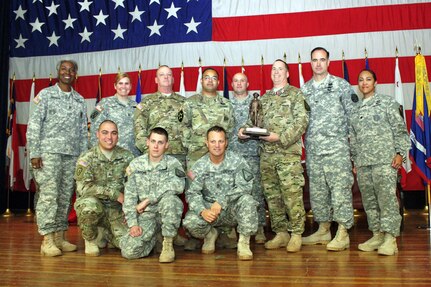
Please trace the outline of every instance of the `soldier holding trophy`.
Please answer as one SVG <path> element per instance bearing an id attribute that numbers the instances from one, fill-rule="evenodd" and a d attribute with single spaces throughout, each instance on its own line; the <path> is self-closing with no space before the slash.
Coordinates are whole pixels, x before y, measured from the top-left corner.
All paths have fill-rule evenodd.
<path id="1" fill-rule="evenodd" d="M 301 248 L 305 219 L 305 213 L 303 203 L 303 188 L 304 184 L 303 169 L 301 163 L 301 156 L 302 152 L 301 137 L 306 129 L 308 122 L 308 117 L 302 92 L 288 83 L 289 71 L 287 63 L 279 59 L 274 62 L 270 76 L 273 82 L 273 88 L 261 97 L 260 103 L 256 103 L 257 99 L 251 103 L 250 117 L 246 125 L 238 131 L 238 139 L 245 139 L 256 138 L 260 140 L 260 165 L 262 181 L 265 196 L 270 214 L 272 229 L 277 235 L 265 244 L 265 249 L 274 249 L 285 247 L 288 252 L 298 252 Z M 287 211 L 288 221 L 286 217 Z"/>

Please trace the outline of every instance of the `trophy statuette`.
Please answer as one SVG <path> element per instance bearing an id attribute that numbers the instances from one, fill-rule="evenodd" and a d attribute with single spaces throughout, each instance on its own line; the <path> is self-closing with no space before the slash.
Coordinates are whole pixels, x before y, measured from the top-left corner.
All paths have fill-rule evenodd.
<path id="1" fill-rule="evenodd" d="M 250 105 L 249 114 L 249 118 L 251 121 L 253 125 L 253 127 L 249 128 L 245 128 L 243 133 L 249 136 L 253 139 L 259 139 L 259 136 L 266 136 L 270 135 L 270 134 L 267 129 L 263 128 L 262 129 L 263 123 L 263 114 L 262 105 L 259 99 L 259 97 L 260 97 L 258 93 L 254 93 L 253 96 L 255 98 L 251 101 Z"/>

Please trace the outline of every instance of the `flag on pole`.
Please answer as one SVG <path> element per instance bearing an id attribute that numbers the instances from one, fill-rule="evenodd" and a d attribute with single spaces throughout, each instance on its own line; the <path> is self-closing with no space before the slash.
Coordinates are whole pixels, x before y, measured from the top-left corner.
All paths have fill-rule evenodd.
<path id="1" fill-rule="evenodd" d="M 100 102 L 103 96 L 102 95 L 102 71 L 100 67 L 99 71 L 98 84 L 98 88 L 96 98 L 96 105 Z"/>
<path id="2" fill-rule="evenodd" d="M 305 83 L 302 72 L 302 66 L 300 54 L 298 52 L 298 60 L 299 66 L 298 64 L 299 78 L 299 84 L 301 88 L 304 84 Z"/>
<path id="3" fill-rule="evenodd" d="M 200 63 L 198 71 L 198 75 L 196 89 L 196 93 L 200 93 L 202 90 L 202 86 L 201 82 L 202 78 L 202 67 Z M 199 63 L 201 62 L 199 59 Z"/>
<path id="4" fill-rule="evenodd" d="M 261 81 L 260 86 L 260 96 L 263 96 L 266 92 L 265 85 L 264 65 L 264 59 L 262 55 L 261 57 L 261 61 L 260 78 Z"/>
<path id="5" fill-rule="evenodd" d="M 30 158 L 28 150 L 28 144 L 26 144 L 24 155 L 23 173 L 23 177 L 24 185 L 27 190 L 30 190 L 30 185 L 32 177 L 32 175 L 30 171 Z M 34 100 L 35 96 L 35 77 L 33 77 L 33 80 L 30 91 L 29 104 L 29 111 L 28 113 L 30 118 L 35 108 Z"/>
<path id="6" fill-rule="evenodd" d="M 224 65 L 223 72 L 223 79 L 224 83 L 223 88 L 223 94 L 224 98 L 229 99 L 229 88 L 228 79 L 228 75 L 226 67 L 226 65 Z"/>
<path id="7" fill-rule="evenodd" d="M 141 84 L 141 66 L 139 66 L 138 77 L 136 90 L 136 94 L 135 101 L 138 103 L 140 103 L 142 99 Z"/>
<path id="8" fill-rule="evenodd" d="M 412 145 L 410 152 L 410 158 L 412 163 L 412 167 L 421 177 L 427 185 L 431 184 L 431 126 L 430 117 L 431 97 L 425 59 L 423 55 L 417 54 L 415 58 L 415 68 L 416 72 L 415 81 L 415 85 L 412 114 L 410 137 Z"/>
<path id="9" fill-rule="evenodd" d="M 403 90 L 401 78 L 399 67 L 398 53 L 398 49 L 397 52 L 395 70 L 395 99 L 400 105 L 401 110 L 399 111 L 402 113 L 405 124 L 407 128 L 406 116 L 404 106 L 405 108 Z M 404 161 L 403 164 L 403 168 L 406 173 L 410 172 L 411 170 L 411 162 L 409 157 L 407 155 L 405 163 Z M 408 154 L 409 151 L 406 151 L 405 154 Z"/>
<path id="10" fill-rule="evenodd" d="M 370 68 L 369 63 L 367 50 L 365 48 L 365 69 L 369 70 Z"/>
<path id="11" fill-rule="evenodd" d="M 343 77 L 346 81 L 350 83 L 349 74 L 347 64 L 344 57 L 344 50 L 342 53 L 342 65 Z"/>
<path id="12" fill-rule="evenodd" d="M 12 189 L 16 180 L 16 176 L 20 168 L 19 165 L 19 155 L 18 146 L 16 143 L 18 140 L 18 132 L 16 129 L 16 100 L 15 79 L 15 75 L 14 75 L 10 85 L 11 89 L 10 92 L 9 107 L 7 127 L 7 132 L 8 136 L 7 145 L 6 152 L 7 150 L 7 156 L 9 159 L 9 185 Z"/>
<path id="13" fill-rule="evenodd" d="M 186 92 L 184 80 L 184 67 L 182 62 L 181 69 L 180 84 L 179 93 L 181 96 L 186 97 Z"/>

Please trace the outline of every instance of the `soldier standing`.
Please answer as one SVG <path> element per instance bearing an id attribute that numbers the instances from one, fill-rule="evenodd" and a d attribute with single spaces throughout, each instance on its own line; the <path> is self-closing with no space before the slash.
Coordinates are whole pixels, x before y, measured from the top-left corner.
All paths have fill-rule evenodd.
<path id="1" fill-rule="evenodd" d="M 133 116 L 137 103 L 129 98 L 128 97 L 132 87 L 130 78 L 127 73 L 119 73 L 116 77 L 114 85 L 116 92 L 114 96 L 102 99 L 94 109 L 90 116 L 91 123 L 90 130 L 90 145 L 97 145 L 96 131 L 98 130 L 100 123 L 107 119 L 111 120 L 117 124 L 119 135 L 118 145 L 132 152 L 136 156 L 140 155 L 140 151 L 136 148 L 133 127 Z"/>
<path id="2" fill-rule="evenodd" d="M 122 204 L 124 200 L 124 193 L 125 172 L 128 165 L 133 158 L 133 154 L 129 151 L 117 145 L 119 139 L 119 135 L 117 126 L 112 120 L 105 120 L 100 124 L 96 135 L 98 140 L 98 144 L 80 156 L 78 160 L 75 175 L 78 196 L 75 205 L 78 221 L 85 243 L 85 254 L 91 256 L 98 256 L 100 253 L 96 240 L 98 233 L 98 227 L 101 227 L 108 231 L 107 239 L 113 245 L 118 248 L 120 239 L 127 231 L 122 211 Z"/>
<path id="3" fill-rule="evenodd" d="M 235 126 L 232 133 L 230 143 L 228 148 L 233 151 L 243 156 L 250 167 L 254 177 L 252 193 L 253 197 L 258 203 L 258 230 L 254 241 L 259 244 L 265 243 L 266 239 L 264 231 L 264 227 L 266 224 L 266 216 L 265 203 L 262 189 L 260 171 L 260 160 L 258 152 L 258 141 L 252 140 L 242 140 L 238 139 L 238 132 L 241 127 L 246 124 L 249 117 L 250 109 L 250 105 L 253 99 L 253 96 L 248 94 L 247 89 L 249 85 L 248 79 L 246 75 L 242 73 L 238 73 L 233 76 L 232 81 L 233 95 L 230 96 L 230 100 L 232 104 L 235 122 Z"/>
<path id="4" fill-rule="evenodd" d="M 123 209 L 129 229 L 128 233 L 123 237 L 120 243 L 123 257 L 130 259 L 134 259 L 147 256 L 156 245 L 156 235 L 160 233 L 160 228 L 163 238 L 163 247 L 158 262 L 165 263 L 174 262 L 175 254 L 173 246 L 173 240 L 180 225 L 184 205 L 177 195 L 183 193 L 185 182 L 185 173 L 180 162 L 174 157 L 164 154 L 169 147 L 167 130 L 160 128 L 155 128 L 150 131 L 147 139 L 148 153 L 133 160 L 127 169 L 128 179 L 125 190 L 125 197 Z"/>
<path id="5" fill-rule="evenodd" d="M 357 174 L 358 182 L 362 197 L 362 201 L 367 215 L 369 230 L 373 232 L 373 237 L 357 246 L 359 250 L 368 252 L 378 250 L 378 254 L 385 255 L 393 255 L 398 252 L 396 237 L 400 234 L 401 216 L 399 212 L 399 206 L 396 194 L 397 172 L 402 165 L 403 159 L 410 146 L 410 140 L 400 112 L 400 105 L 390 96 L 378 94 L 376 90 L 376 74 L 370 70 L 364 70 L 359 74 L 358 82 L 359 89 L 364 96 L 363 100 L 354 110 L 350 123 L 350 141 L 354 166 L 354 170 Z"/>
<path id="6" fill-rule="evenodd" d="M 254 257 L 249 245 L 250 236 L 255 234 L 257 230 L 257 202 L 252 198 L 251 191 L 254 177 L 245 159 L 231 151 L 226 151 L 228 143 L 225 129 L 215 125 L 207 131 L 206 142 L 209 153 L 205 155 L 195 163 L 191 176 L 193 180 L 186 194 L 189 209 L 184 220 L 184 225 L 195 238 L 204 238 L 204 243 L 202 247 L 202 253 L 209 254 L 214 253 L 218 232 L 215 227 L 233 227 L 238 225 L 237 229 L 239 234 L 237 252 L 239 260 L 250 260 Z"/>
<path id="7" fill-rule="evenodd" d="M 86 104 L 84 98 L 72 88 L 78 68 L 77 63 L 72 60 L 62 60 L 57 64 L 58 78 L 58 84 L 44 89 L 35 97 L 34 102 L 36 106 L 30 117 L 27 129 L 27 138 L 34 178 L 39 188 L 39 198 L 36 205 L 37 224 L 39 233 L 44 236 L 41 248 L 41 254 L 48 256 L 56 256 L 61 255 L 63 251 L 76 251 L 76 245 L 70 243 L 64 239 L 64 232 L 68 227 L 68 216 L 70 209 L 70 201 L 75 188 L 73 178 L 77 157 L 88 149 L 88 142 Z"/>
<path id="8" fill-rule="evenodd" d="M 349 236 L 347 231 L 353 224 L 352 192 L 353 178 L 351 167 L 350 152 L 348 140 L 348 123 L 351 112 L 358 99 L 348 82 L 328 73 L 329 62 L 329 52 L 320 46 L 311 51 L 311 65 L 313 72 L 313 78 L 305 84 L 301 89 L 310 108 L 310 121 L 307 129 L 305 142 L 306 150 L 306 162 L 309 181 L 310 201 L 313 212 L 314 220 L 319 223 L 319 229 L 311 235 L 303 238 L 303 245 L 326 244 L 327 250 L 338 251 L 348 248 L 350 243 Z M 335 237 L 332 241 L 330 229 L 331 221 L 337 221 L 338 229 Z"/>
<path id="9" fill-rule="evenodd" d="M 288 66 L 284 61 L 277 59 L 272 66 L 271 76 L 273 83 L 273 88 L 261 97 L 263 112 L 263 127 L 271 133 L 267 136 L 260 136 L 261 142 L 260 162 L 262 182 L 271 220 L 271 226 L 276 236 L 265 244 L 265 249 L 274 249 L 285 247 L 288 252 L 298 252 L 301 248 L 302 234 L 304 230 L 305 216 L 303 201 L 303 187 L 305 183 L 301 161 L 302 148 L 301 143 L 301 137 L 307 127 L 308 119 L 303 95 L 300 90 L 288 84 L 289 71 Z M 242 128 L 239 132 L 239 138 L 247 139 Z M 251 120 L 246 126 L 252 127 Z M 288 230 L 293 234 L 290 238 Z"/>

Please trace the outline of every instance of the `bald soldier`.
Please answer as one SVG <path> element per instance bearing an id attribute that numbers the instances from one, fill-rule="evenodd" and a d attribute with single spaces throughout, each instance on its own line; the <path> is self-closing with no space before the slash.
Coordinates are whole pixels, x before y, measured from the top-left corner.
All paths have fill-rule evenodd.
<path id="1" fill-rule="evenodd" d="M 228 149 L 233 151 L 243 156 L 250 167 L 254 177 L 252 192 L 253 197 L 258 203 L 258 230 L 254 241 L 259 244 L 265 243 L 266 239 L 264 231 L 264 227 L 266 224 L 266 216 L 265 203 L 261 183 L 260 168 L 258 148 L 258 141 L 249 139 L 243 140 L 238 138 L 238 132 L 241 127 L 246 124 L 249 117 L 250 107 L 253 97 L 247 91 L 249 84 L 247 76 L 243 73 L 238 73 L 233 76 L 231 86 L 232 84 L 233 92 L 229 98 L 232 104 L 235 123 Z"/>
<path id="2" fill-rule="evenodd" d="M 119 138 L 117 124 L 110 120 L 105 120 L 100 124 L 96 134 L 99 144 L 82 154 L 78 160 L 75 175 L 75 179 L 77 183 L 77 199 L 75 203 L 75 207 L 78 219 L 78 223 L 85 241 L 85 254 L 91 256 L 98 256 L 100 253 L 96 240 L 98 233 L 98 227 L 104 228 L 107 232 L 106 238 L 114 247 L 119 247 L 119 240 L 127 231 L 122 212 L 122 204 L 124 200 L 124 194 L 125 172 L 127 167 L 134 156 L 131 152 L 117 145 Z"/>

